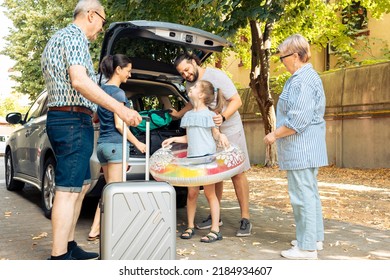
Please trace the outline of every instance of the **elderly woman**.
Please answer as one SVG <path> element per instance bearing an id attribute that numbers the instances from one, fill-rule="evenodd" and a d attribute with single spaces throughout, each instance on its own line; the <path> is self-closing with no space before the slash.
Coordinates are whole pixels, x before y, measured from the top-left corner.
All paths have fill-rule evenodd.
<path id="1" fill-rule="evenodd" d="M 302 36 L 297 34 L 289 37 L 279 46 L 280 60 L 292 75 L 285 84 L 277 106 L 277 119 L 276 130 L 265 136 L 264 141 L 267 144 L 277 143 L 280 170 L 287 170 L 288 189 L 296 226 L 296 239 L 291 242 L 293 248 L 281 252 L 282 256 L 289 259 L 317 259 L 317 250 L 322 250 L 324 235 L 322 208 L 318 190 L 317 181 L 318 167 L 328 165 L 325 138 L 326 126 L 324 118 L 325 104 L 325 97 L 322 82 L 319 76 L 308 61 L 311 56 L 309 42 Z"/>

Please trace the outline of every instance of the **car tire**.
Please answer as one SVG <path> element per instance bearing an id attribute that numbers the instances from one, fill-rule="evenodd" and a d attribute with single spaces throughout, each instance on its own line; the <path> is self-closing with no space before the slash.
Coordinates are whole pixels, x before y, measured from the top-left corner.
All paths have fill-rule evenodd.
<path id="1" fill-rule="evenodd" d="M 49 219 L 51 218 L 52 209 L 55 193 L 55 172 L 56 162 L 54 158 L 53 157 L 49 157 L 45 162 L 42 177 L 42 184 L 41 188 L 42 198 L 42 208 L 44 212 L 45 217 Z"/>
<path id="2" fill-rule="evenodd" d="M 10 150 L 7 150 L 5 156 L 5 176 L 6 186 L 7 190 L 12 191 L 18 191 L 22 190 L 24 186 L 24 182 L 18 181 L 14 179 L 14 170 L 11 152 Z"/>

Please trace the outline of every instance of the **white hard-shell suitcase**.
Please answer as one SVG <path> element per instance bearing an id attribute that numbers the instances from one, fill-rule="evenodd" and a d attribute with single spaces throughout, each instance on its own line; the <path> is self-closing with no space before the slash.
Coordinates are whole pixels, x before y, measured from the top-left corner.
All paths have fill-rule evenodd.
<path id="1" fill-rule="evenodd" d="M 174 260 L 176 255 L 176 197 L 175 190 L 169 183 L 153 181 L 149 180 L 150 123 L 148 117 L 144 117 L 146 120 L 146 131 L 145 180 L 129 181 L 126 182 L 126 172 L 128 155 L 125 148 L 123 150 L 123 182 L 113 183 L 109 184 L 104 187 L 100 204 L 101 208 L 100 249 L 100 255 L 102 260 Z M 127 136 L 124 132 L 123 139 L 124 148 L 127 141 Z"/>

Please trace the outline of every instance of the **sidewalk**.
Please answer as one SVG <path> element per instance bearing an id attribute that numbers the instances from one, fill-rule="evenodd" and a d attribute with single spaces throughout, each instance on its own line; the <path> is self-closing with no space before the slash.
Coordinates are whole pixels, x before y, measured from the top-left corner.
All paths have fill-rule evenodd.
<path id="1" fill-rule="evenodd" d="M 290 248 L 289 242 L 295 237 L 295 231 L 292 213 L 284 213 L 278 210 L 251 204 L 251 220 L 253 224 L 252 236 L 248 237 L 236 237 L 235 232 L 239 225 L 239 207 L 237 201 L 231 200 L 223 200 L 221 212 L 224 224 L 221 228 L 224 239 L 215 243 L 209 244 L 199 242 L 200 237 L 207 234 L 207 230 L 197 230 L 195 236 L 190 240 L 183 240 L 177 237 L 177 260 L 281 260 L 280 251 Z M 40 208 L 40 193 L 31 187 L 27 187 L 20 193 L 6 191 L 4 180 L 0 180 L 0 260 L 44 260 L 50 255 L 51 241 L 51 221 L 45 218 Z M 390 230 L 382 230 L 341 222 L 335 220 L 325 219 L 325 235 L 324 250 L 318 253 L 320 260 L 348 260 L 352 259 L 367 260 L 390 260 Z M 87 201 L 79 221 L 76 236 L 76 240 L 84 249 L 99 252 L 99 242 L 87 242 L 86 238 L 92 222 L 96 204 Z M 196 219 L 200 220 L 208 215 L 208 204 L 201 191 Z M 186 210 L 185 208 L 177 210 L 177 236 L 185 228 Z"/>

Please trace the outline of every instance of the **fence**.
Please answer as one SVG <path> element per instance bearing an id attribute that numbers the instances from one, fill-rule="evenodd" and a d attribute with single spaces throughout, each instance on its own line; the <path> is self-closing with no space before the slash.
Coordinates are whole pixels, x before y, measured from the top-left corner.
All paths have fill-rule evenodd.
<path id="1" fill-rule="evenodd" d="M 321 75 L 323 82 L 327 100 L 327 105 L 325 118 L 327 122 L 327 133 L 326 138 L 329 163 L 339 167 L 356 168 L 390 168 L 390 62 L 357 67 L 329 72 Z M 244 105 L 239 109 L 243 120 L 251 163 L 258 164 L 263 164 L 265 160 L 265 147 L 263 143 L 264 129 L 261 116 L 256 102 L 249 89 L 239 90 Z"/>

